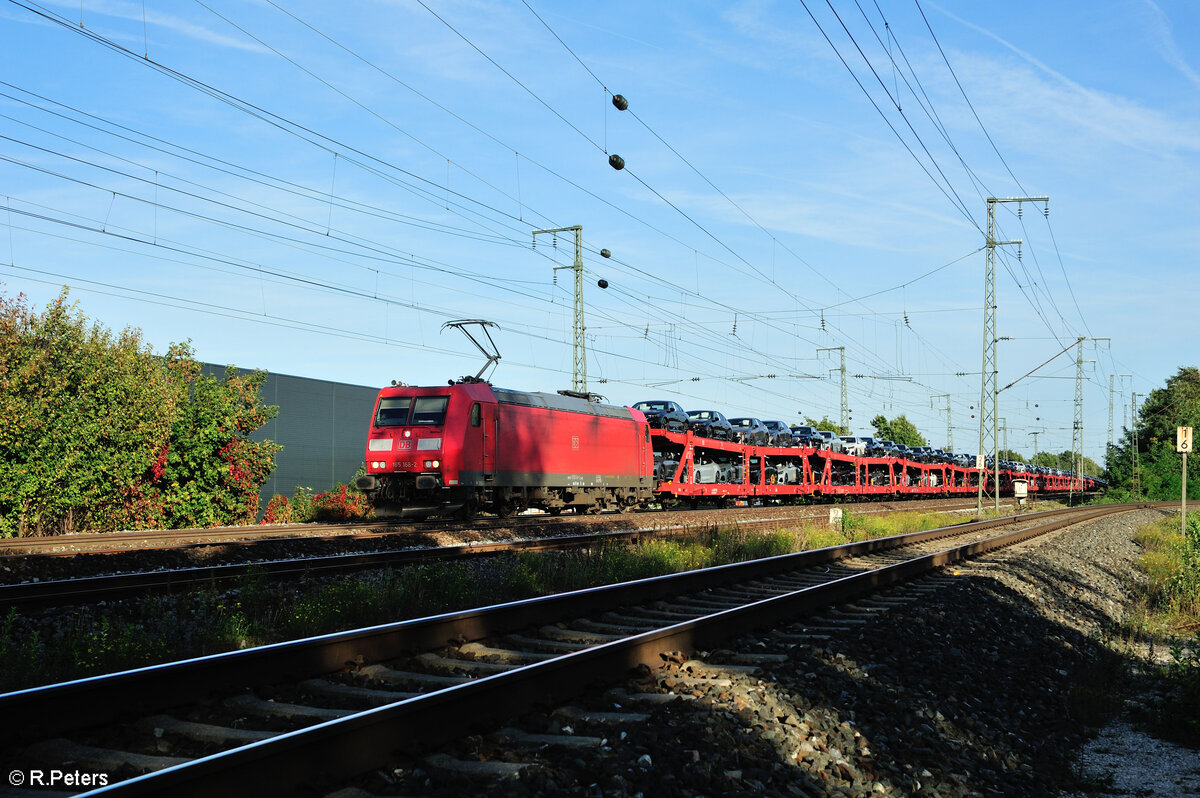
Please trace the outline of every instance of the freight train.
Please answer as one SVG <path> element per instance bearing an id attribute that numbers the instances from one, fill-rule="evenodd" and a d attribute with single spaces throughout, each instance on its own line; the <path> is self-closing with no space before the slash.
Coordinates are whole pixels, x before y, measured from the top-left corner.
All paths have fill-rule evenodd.
<path id="1" fill-rule="evenodd" d="M 583 513 L 674 505 L 784 503 L 831 497 L 847 499 L 964 495 L 977 492 L 981 477 L 993 484 L 991 470 L 889 457 L 856 456 L 807 446 L 765 446 L 698 436 L 695 431 L 652 426 L 640 410 L 592 401 L 597 397 L 570 392 L 546 393 L 509 390 L 469 378 L 447 386 L 416 387 L 397 385 L 380 390 L 370 424 L 366 452 L 366 474 L 356 481 L 381 517 L 470 516 L 485 511 L 505 517 L 534 507 L 555 515 L 567 510 Z M 1095 491 L 1103 486 L 1099 480 L 1063 472 L 1037 474 L 1001 467 L 1000 492 L 1039 494 Z"/>

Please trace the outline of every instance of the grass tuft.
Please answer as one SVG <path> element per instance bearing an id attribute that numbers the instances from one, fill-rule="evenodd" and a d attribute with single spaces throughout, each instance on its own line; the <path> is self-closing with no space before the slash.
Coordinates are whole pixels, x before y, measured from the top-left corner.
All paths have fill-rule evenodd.
<path id="1" fill-rule="evenodd" d="M 658 576 L 948 525 L 962 520 L 954 515 L 909 513 L 873 516 L 846 512 L 841 527 L 818 524 L 754 533 L 735 526 L 709 528 L 669 538 L 652 538 L 637 545 L 605 544 L 588 549 L 559 552 L 523 552 L 482 560 L 436 563 L 272 586 L 264 573 L 251 570 L 234 589 L 210 589 L 182 596 L 163 596 L 99 607 L 79 607 L 66 619 L 46 614 L 25 615 L 12 608 L 0 623 L 0 692 L 173 660 L 595 586 Z"/>
<path id="2" fill-rule="evenodd" d="M 1189 513 L 1182 531 L 1177 518 L 1167 518 L 1142 528 L 1136 533 L 1135 540 L 1145 549 L 1137 564 L 1145 578 L 1135 586 L 1137 605 L 1130 621 L 1141 635 L 1151 640 L 1167 642 L 1170 652 L 1170 661 L 1157 668 L 1157 675 L 1166 687 L 1168 698 L 1159 702 L 1154 714 L 1155 727 L 1165 736 L 1191 746 L 1200 746 L 1200 597 L 1200 514 Z"/>

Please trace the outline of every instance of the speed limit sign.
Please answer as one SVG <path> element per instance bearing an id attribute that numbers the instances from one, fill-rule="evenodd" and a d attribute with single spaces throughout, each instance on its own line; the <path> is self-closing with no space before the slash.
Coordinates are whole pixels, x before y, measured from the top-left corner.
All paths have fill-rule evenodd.
<path id="1" fill-rule="evenodd" d="M 1177 427 L 1177 452 L 1182 453 L 1187 453 L 1192 451 L 1192 427 Z"/>

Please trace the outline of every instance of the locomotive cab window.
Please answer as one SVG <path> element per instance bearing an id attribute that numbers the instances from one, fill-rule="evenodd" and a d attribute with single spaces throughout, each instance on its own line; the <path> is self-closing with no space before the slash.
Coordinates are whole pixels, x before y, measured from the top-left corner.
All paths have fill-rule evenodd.
<path id="1" fill-rule="evenodd" d="M 424 397 L 416 397 L 412 408 L 412 425 L 427 425 L 438 426 L 443 424 L 449 397 L 445 396 L 428 396 Z"/>
<path id="2" fill-rule="evenodd" d="M 473 427 L 479 427 L 481 424 L 481 405 L 478 403 L 473 403 L 470 414 L 470 425 Z"/>
<path id="3" fill-rule="evenodd" d="M 380 399 L 375 425 L 380 427 L 387 426 L 401 426 L 407 424 L 412 397 L 384 397 Z"/>

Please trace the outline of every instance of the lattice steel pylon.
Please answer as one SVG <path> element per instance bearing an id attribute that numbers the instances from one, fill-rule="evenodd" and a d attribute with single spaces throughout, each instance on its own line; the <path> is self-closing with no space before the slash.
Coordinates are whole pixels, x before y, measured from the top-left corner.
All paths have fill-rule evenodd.
<path id="1" fill-rule="evenodd" d="M 1072 447 L 1072 454 L 1075 475 L 1070 484 L 1073 488 L 1077 480 L 1082 491 L 1082 479 L 1084 475 L 1083 458 L 1083 366 L 1085 362 L 1095 362 L 1083 360 L 1083 345 L 1086 340 L 1098 341 L 1111 339 L 1105 338 L 1097 338 L 1077 337 L 1077 344 L 1074 411 Z"/>
<path id="2" fill-rule="evenodd" d="M 931 409 L 933 406 L 933 400 L 942 398 L 946 399 L 947 428 L 946 437 L 946 451 L 953 454 L 953 440 L 952 429 L 951 406 L 951 394 L 943 394 L 939 395 L 934 395 L 930 397 Z"/>
<path id="3" fill-rule="evenodd" d="M 1001 241 L 996 240 L 995 206 L 999 203 L 1016 202 L 1046 202 L 1045 212 L 1048 216 L 1048 197 L 989 198 L 987 203 L 986 258 L 984 312 L 984 331 L 980 410 L 979 449 L 977 453 L 985 458 L 990 455 L 992 462 L 993 487 L 991 492 L 995 512 L 999 514 L 999 471 L 997 459 L 998 421 L 997 411 L 998 397 L 997 381 L 998 377 L 997 356 L 995 270 L 995 248 L 1002 245 L 1021 244 L 1021 240 Z M 977 503 L 977 513 L 982 514 L 986 479 L 981 477 L 978 484 Z"/>
<path id="4" fill-rule="evenodd" d="M 1070 483 L 1072 489 L 1082 474 L 1082 438 L 1083 416 L 1083 347 L 1084 337 L 1079 337 L 1077 343 L 1076 373 L 1072 448 L 1072 455 L 1075 474 Z"/>
<path id="5" fill-rule="evenodd" d="M 1113 446 L 1114 426 L 1114 407 L 1113 403 L 1114 393 L 1114 374 L 1109 374 L 1109 393 L 1108 416 L 1108 433 L 1106 453 L 1106 465 L 1108 460 L 1108 451 Z"/>
<path id="6" fill-rule="evenodd" d="M 573 392 L 588 393 L 583 294 L 582 229 L 579 224 L 574 226 L 539 230 L 533 231 L 535 246 L 537 234 L 554 234 L 571 231 L 574 235 L 574 260 L 572 266 L 554 266 L 554 272 L 565 269 L 571 269 L 574 273 L 574 311 L 573 334 Z"/>
<path id="7" fill-rule="evenodd" d="M 1131 392 L 1131 423 L 1133 458 L 1133 468 L 1132 481 L 1134 500 L 1136 501 L 1140 499 L 1140 472 L 1139 451 L 1137 405 L 1138 392 Z"/>
<path id="8" fill-rule="evenodd" d="M 850 435 L 847 380 L 845 346 L 821 348 L 817 350 L 818 357 L 821 352 L 830 351 L 840 351 L 840 424 L 844 431 L 844 434 Z"/>
<path id="9" fill-rule="evenodd" d="M 1115 442 L 1114 435 L 1114 382 L 1116 377 L 1128 377 L 1132 378 L 1132 374 L 1109 374 L 1109 401 L 1108 424 L 1108 447 L 1106 450 L 1106 465 L 1111 466 L 1108 462 L 1109 454 Z"/>

